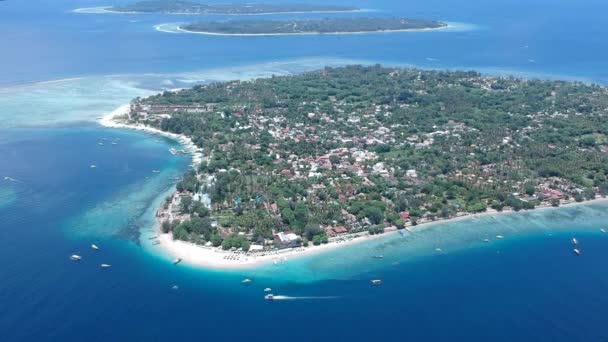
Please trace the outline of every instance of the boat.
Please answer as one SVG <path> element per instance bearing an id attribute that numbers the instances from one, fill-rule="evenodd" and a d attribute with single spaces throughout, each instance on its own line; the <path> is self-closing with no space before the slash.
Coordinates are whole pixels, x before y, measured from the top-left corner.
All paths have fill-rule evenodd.
<path id="1" fill-rule="evenodd" d="M 410 232 L 412 232 L 410 228 L 408 227 L 403 228 L 408 232 L 412 233 Z"/>
<path id="2" fill-rule="evenodd" d="M 81 256 L 74 254 L 70 256 L 70 259 L 74 261 L 79 261 L 83 258 Z"/>
<path id="3" fill-rule="evenodd" d="M 606 229 L 602 228 L 600 230 L 601 233 L 606 233 Z"/>
<path id="4" fill-rule="evenodd" d="M 176 285 L 175 285 L 173 286 L 172 287 L 173 290 L 177 290 L 180 288 Z"/>
<path id="5" fill-rule="evenodd" d="M 178 258 L 174 260 L 173 264 L 176 265 L 180 263 L 181 261 L 182 263 L 182 259 L 180 258 Z"/>
<path id="6" fill-rule="evenodd" d="M 378 259 L 382 259 L 385 257 L 382 255 L 376 255 L 374 256 L 373 257 L 373 258 Z"/>
<path id="7" fill-rule="evenodd" d="M 499 239 L 504 239 L 504 236 L 501 235 L 497 235 L 496 238 Z"/>
<path id="8" fill-rule="evenodd" d="M 153 236 L 148 238 L 150 240 L 156 239 L 159 237 L 157 236 Z"/>
<path id="9" fill-rule="evenodd" d="M 274 295 L 271 293 L 268 294 L 264 296 L 266 297 L 263 297 L 267 300 L 272 300 L 274 299 Z"/>
<path id="10" fill-rule="evenodd" d="M 115 142 L 110 143 L 113 145 L 117 145 L 119 143 Z"/>
<path id="11" fill-rule="evenodd" d="M 160 173 L 160 171 L 158 170 L 154 170 L 151 172 L 156 173 Z"/>
<path id="12" fill-rule="evenodd" d="M 379 279 L 373 279 L 375 280 L 371 280 L 372 285 L 379 285 L 383 282 Z"/>
<path id="13" fill-rule="evenodd" d="M 252 280 L 248 278 L 246 278 L 242 280 L 242 282 L 243 284 L 247 284 L 252 282 Z"/>
<path id="14" fill-rule="evenodd" d="M 573 251 L 576 255 L 580 255 L 581 253 L 579 249 L 575 248 L 574 247 Z"/>
<path id="15" fill-rule="evenodd" d="M 442 252 L 442 249 L 440 248 L 436 248 L 435 251 L 438 252 Z"/>
<path id="16" fill-rule="evenodd" d="M 93 250 L 99 250 L 99 247 L 94 244 L 92 244 L 91 247 Z"/>
<path id="17" fill-rule="evenodd" d="M 177 150 L 173 148 L 170 148 L 169 151 L 172 155 L 176 155 L 177 154 Z"/>
<path id="18" fill-rule="evenodd" d="M 265 287 L 264 292 L 270 292 L 273 290 L 270 288 L 266 288 Z"/>
<path id="19" fill-rule="evenodd" d="M 101 268 L 107 268 L 112 267 L 110 266 L 112 265 L 103 263 L 99 266 L 101 266 Z"/>
<path id="20" fill-rule="evenodd" d="M 574 245 L 577 245 L 578 244 L 578 240 L 576 238 L 572 238 L 572 240 L 571 240 Z"/>
<path id="21" fill-rule="evenodd" d="M 490 240 L 486 238 L 487 239 L 482 240 L 485 242 L 490 242 Z"/>
<path id="22" fill-rule="evenodd" d="M 104 143 L 100 142 L 97 144 L 100 146 L 104 146 Z"/>
<path id="23" fill-rule="evenodd" d="M 90 164 L 90 168 L 96 168 L 96 165 L 92 164 L 91 166 Z"/>

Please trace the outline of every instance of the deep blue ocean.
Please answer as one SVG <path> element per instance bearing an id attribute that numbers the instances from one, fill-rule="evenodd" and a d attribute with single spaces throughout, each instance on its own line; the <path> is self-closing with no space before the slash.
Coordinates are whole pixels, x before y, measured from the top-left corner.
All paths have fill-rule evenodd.
<path id="1" fill-rule="evenodd" d="M 491 74 L 564 79 L 608 84 L 608 27 L 605 23 L 608 2 L 599 0 L 567 1 L 456 0 L 452 1 L 336 0 L 332 3 L 356 5 L 369 11 L 355 15 L 407 16 L 448 21 L 454 29 L 432 32 L 357 35 L 277 37 L 216 37 L 158 32 L 154 25 L 229 17 L 72 13 L 72 9 L 128 2 L 93 0 L 9 0 L 0 2 L 0 341 L 231 341 L 235 340 L 348 341 L 608 341 L 608 235 L 599 231 L 608 228 L 608 202 L 436 224 L 406 237 L 394 234 L 346 248 L 248 271 L 208 271 L 171 263 L 171 257 L 150 252 L 139 237 L 151 229 L 154 210 L 189 164 L 188 158 L 167 153 L 174 141 L 140 132 L 102 128 L 95 119 L 136 97 L 203 82 L 287 74 L 353 63 L 375 63 L 445 69 L 472 69 Z M 264 301 L 263 288 L 270 287 L 285 300 Z M 575 257 L 570 240 L 577 237 L 583 255 Z M 267 16 L 263 18 L 319 17 L 327 14 Z M 383 278 L 383 286 L 371 287 L 369 279 Z M 74 253 L 84 256 L 78 264 L 68 259 Z M 255 280 L 249 285 L 240 284 L 245 276 Z M 112 264 L 112 268 L 100 269 L 100 263 Z M 97 252 L 89 247 L 93 243 L 101 247 Z M 382 261 L 370 256 L 384 254 Z"/>

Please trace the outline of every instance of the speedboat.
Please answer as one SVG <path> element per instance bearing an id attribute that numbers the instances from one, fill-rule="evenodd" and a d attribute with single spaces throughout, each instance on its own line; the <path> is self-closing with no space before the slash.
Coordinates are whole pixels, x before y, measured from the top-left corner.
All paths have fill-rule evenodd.
<path id="1" fill-rule="evenodd" d="M 99 250 L 99 247 L 94 244 L 92 244 L 91 247 L 93 250 Z"/>
<path id="2" fill-rule="evenodd" d="M 574 245 L 577 245 L 578 244 L 578 240 L 576 238 L 572 238 L 572 240 L 571 240 Z"/>
<path id="3" fill-rule="evenodd" d="M 264 297 L 266 300 L 272 300 L 274 299 L 274 295 L 272 293 L 270 293 L 268 294 Z"/>
<path id="4" fill-rule="evenodd" d="M 579 249 L 575 248 L 574 247 L 573 251 L 576 255 L 580 255 L 581 253 Z"/>
<path id="5" fill-rule="evenodd" d="M 375 280 L 371 280 L 372 285 L 379 285 L 383 282 L 379 279 L 373 279 Z"/>
<path id="6" fill-rule="evenodd" d="M 70 256 L 70 259 L 74 261 L 79 261 L 83 258 L 81 256 L 74 254 Z"/>
<path id="7" fill-rule="evenodd" d="M 181 258 L 178 258 L 174 260 L 173 264 L 175 265 L 179 264 L 182 260 Z"/>
<path id="8" fill-rule="evenodd" d="M 243 284 L 247 284 L 252 282 L 252 280 L 248 278 L 246 278 L 242 280 L 242 282 Z"/>
<path id="9" fill-rule="evenodd" d="M 112 266 L 110 264 L 106 264 L 104 263 L 100 265 L 102 269 L 103 268 L 108 268 Z"/>

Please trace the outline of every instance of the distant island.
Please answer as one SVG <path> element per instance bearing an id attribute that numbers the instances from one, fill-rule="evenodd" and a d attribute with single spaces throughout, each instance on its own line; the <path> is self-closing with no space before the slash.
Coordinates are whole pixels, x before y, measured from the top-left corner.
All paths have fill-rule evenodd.
<path id="1" fill-rule="evenodd" d="M 310 20 L 306 19 L 296 20 L 235 20 L 219 22 L 199 22 L 180 26 L 178 30 L 195 33 L 226 35 L 279 35 L 302 34 L 327 34 L 401 31 L 445 28 L 448 24 L 432 20 L 426 20 L 402 18 L 330 18 Z"/>
<path id="2" fill-rule="evenodd" d="M 200 260 L 217 260 L 217 265 L 230 265 L 221 250 L 236 252 L 235 260 L 272 258 L 276 250 L 308 250 L 307 246 L 331 244 L 397 230 L 402 231 L 423 223 L 481 213 L 494 213 L 555 206 L 595 199 L 608 194 L 608 89 L 599 86 L 568 82 L 486 77 L 474 72 L 451 72 L 393 68 L 352 66 L 341 68 L 330 68 L 296 76 L 218 83 L 136 99 L 113 121 L 125 127 L 140 127 L 178 136 L 198 147 L 195 169 L 186 174 L 158 211 L 158 239 L 176 255 L 185 255 L 204 245 Z"/>
<path id="3" fill-rule="evenodd" d="M 237 3 L 233 4 L 229 3 L 205 4 L 191 1 L 175 0 L 149 0 L 145 1 L 140 1 L 129 5 L 115 6 L 105 8 L 105 11 L 127 13 L 154 13 L 177 14 L 205 14 L 228 15 L 249 15 L 291 13 L 335 12 L 347 12 L 360 10 L 359 8 L 351 6 L 326 5 L 308 4 L 301 3 L 289 4 Z"/>

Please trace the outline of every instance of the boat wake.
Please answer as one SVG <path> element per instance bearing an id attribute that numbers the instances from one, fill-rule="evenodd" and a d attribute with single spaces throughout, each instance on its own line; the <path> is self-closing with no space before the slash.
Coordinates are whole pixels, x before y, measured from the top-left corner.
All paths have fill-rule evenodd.
<path id="1" fill-rule="evenodd" d="M 274 297 L 273 295 L 273 300 L 315 300 L 332 299 L 336 299 L 341 297 L 335 296 L 293 296 L 275 295 Z"/>

